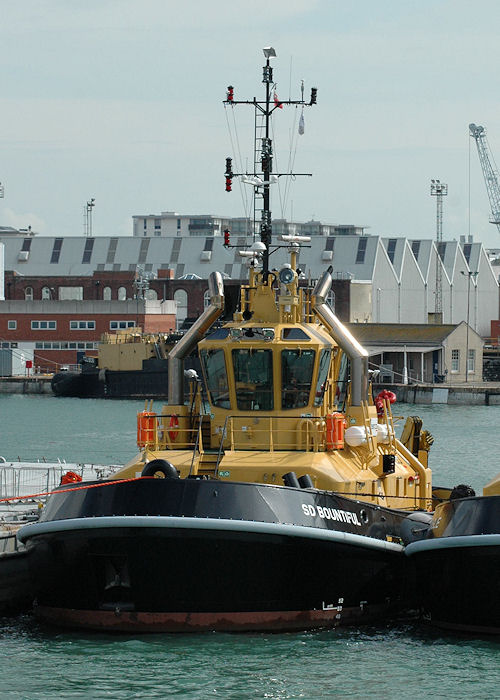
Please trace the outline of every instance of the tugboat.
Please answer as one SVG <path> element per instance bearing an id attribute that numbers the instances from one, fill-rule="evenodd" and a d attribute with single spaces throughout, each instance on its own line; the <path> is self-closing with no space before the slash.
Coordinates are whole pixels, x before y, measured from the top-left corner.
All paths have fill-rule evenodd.
<path id="1" fill-rule="evenodd" d="M 23 527 L 18 536 L 31 552 L 30 563 L 36 586 L 36 615 L 42 620 L 62 626 L 122 631 L 295 630 L 387 619 L 411 608 L 414 602 L 404 544 L 419 538 L 431 519 L 432 491 L 426 452 L 431 441 L 411 430 L 405 445 L 395 437 L 390 392 L 371 400 L 367 352 L 335 316 L 327 301 L 332 282 L 332 268 L 326 269 L 314 286 L 301 286 L 298 255 L 307 238 L 283 235 L 280 242 L 271 239 L 270 187 L 282 174 L 274 174 L 270 122 L 273 111 L 285 105 L 310 106 L 316 104 L 317 89 L 312 87 L 310 100 L 277 101 L 270 61 L 276 51 L 267 47 L 263 77 L 265 100 L 237 102 L 232 85 L 227 92 L 226 107 L 249 103 L 262 120 L 257 157 L 263 172 L 240 173 L 263 202 L 259 239 L 241 253 L 249 266 L 249 283 L 241 288 L 240 304 L 232 320 L 213 330 L 224 309 L 224 290 L 220 273 L 210 274 L 210 305 L 168 355 L 168 402 L 158 414 L 149 402 L 137 418 L 138 455 L 107 481 L 80 484 L 72 491 L 55 489 L 37 522 Z M 205 400 L 197 372 L 188 372 L 191 387 L 185 396 L 183 360 L 197 345 L 207 394 Z M 289 250 L 289 262 L 271 270 L 270 255 L 282 248 Z M 226 159 L 226 189 L 231 189 L 232 159 Z"/>
<path id="2" fill-rule="evenodd" d="M 418 599 L 425 620 L 437 627 L 463 632 L 483 634 L 500 634 L 500 473 L 483 490 L 483 496 L 477 496 L 469 486 L 463 484 L 455 487 L 446 500 L 438 505 L 422 540 L 408 545 L 405 552 L 415 567 L 417 583 Z"/>
<path id="3" fill-rule="evenodd" d="M 97 357 L 85 356 L 81 362 L 81 371 L 62 371 L 55 374 L 51 381 L 52 392 L 57 396 L 85 398 L 156 398 L 165 399 L 168 394 L 168 354 L 177 341 L 183 336 L 179 333 L 144 333 L 140 327 L 134 327 L 112 333 L 103 334 L 99 344 Z M 191 356 L 185 359 L 185 368 L 199 370 L 198 358 Z"/>

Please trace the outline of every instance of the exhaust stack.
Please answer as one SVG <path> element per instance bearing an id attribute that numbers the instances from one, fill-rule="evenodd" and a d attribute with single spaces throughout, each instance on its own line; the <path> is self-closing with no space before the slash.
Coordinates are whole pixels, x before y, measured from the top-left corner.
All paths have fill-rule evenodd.
<path id="1" fill-rule="evenodd" d="M 326 300 L 332 284 L 332 278 L 331 273 L 333 268 L 330 266 L 318 280 L 312 294 L 312 303 L 313 311 L 329 330 L 330 334 L 349 358 L 351 363 L 351 400 L 353 406 L 361 406 L 361 401 L 368 401 L 368 353 L 334 314 Z"/>
<path id="2" fill-rule="evenodd" d="M 210 304 L 203 313 L 170 352 L 168 356 L 168 405 L 182 405 L 184 401 L 183 359 L 188 355 L 210 327 L 224 311 L 224 292 L 222 276 L 219 272 L 212 272 L 209 277 L 208 282 L 210 294 Z"/>

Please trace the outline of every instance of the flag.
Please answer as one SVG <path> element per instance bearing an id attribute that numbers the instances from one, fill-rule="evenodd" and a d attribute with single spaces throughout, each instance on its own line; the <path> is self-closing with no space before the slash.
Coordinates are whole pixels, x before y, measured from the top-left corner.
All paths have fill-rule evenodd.
<path id="1" fill-rule="evenodd" d="M 283 106 L 281 102 L 279 100 L 276 91 L 274 91 L 274 102 L 275 106 L 281 109 L 283 108 Z"/>
<path id="2" fill-rule="evenodd" d="M 305 124 L 303 112 L 302 112 L 299 120 L 298 131 L 299 135 L 303 135 L 305 130 Z"/>

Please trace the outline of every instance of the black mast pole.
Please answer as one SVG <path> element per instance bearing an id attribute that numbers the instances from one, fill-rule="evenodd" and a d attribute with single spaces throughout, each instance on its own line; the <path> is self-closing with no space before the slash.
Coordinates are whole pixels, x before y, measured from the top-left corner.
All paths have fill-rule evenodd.
<path id="1" fill-rule="evenodd" d="M 263 264 L 263 276 L 266 281 L 269 270 L 269 250 L 271 245 L 272 233 L 270 202 L 270 176 L 272 172 L 272 142 L 269 136 L 270 118 L 270 96 L 272 80 L 272 70 L 269 57 L 267 57 L 266 64 L 263 69 L 263 81 L 266 85 L 266 98 L 264 111 L 265 119 L 265 136 L 262 140 L 261 151 L 261 159 L 263 178 L 263 206 L 260 230 L 261 240 L 265 247 L 262 258 Z"/>
<path id="2" fill-rule="evenodd" d="M 260 238 L 266 249 L 262 253 L 262 275 L 266 283 L 269 271 L 269 258 L 272 239 L 272 230 L 270 204 L 270 187 L 273 168 L 273 160 L 272 141 L 270 137 L 270 124 L 272 112 L 278 107 L 285 105 L 311 106 L 316 104 L 317 94 L 317 88 L 311 88 L 311 98 L 308 103 L 304 101 L 302 87 L 302 98 L 298 100 L 288 100 L 278 101 L 274 99 L 276 104 L 272 105 L 271 91 L 273 83 L 273 70 L 270 64 L 270 58 L 276 56 L 274 48 L 270 47 L 263 49 L 267 64 L 263 67 L 263 82 L 266 86 L 266 94 L 264 103 L 255 98 L 251 100 L 234 100 L 234 89 L 232 85 L 228 86 L 225 104 L 232 106 L 239 104 L 247 104 L 252 105 L 264 115 L 265 121 L 265 135 L 261 140 L 261 166 L 263 177 L 262 182 L 253 183 L 256 192 L 262 188 L 263 205 L 260 226 Z M 231 191 L 232 177 L 243 174 L 232 172 L 232 158 L 226 158 L 226 169 L 225 173 L 226 185 L 226 191 Z M 275 181 L 281 175 L 292 175 L 288 173 L 277 173 L 274 177 Z M 254 164 L 254 172 L 244 174 L 248 176 L 256 176 Z M 229 231 L 227 231 L 227 242 L 223 245 L 229 245 Z M 296 173 L 293 175 L 310 175 L 310 173 Z M 257 148 L 255 143 L 255 152 Z"/>

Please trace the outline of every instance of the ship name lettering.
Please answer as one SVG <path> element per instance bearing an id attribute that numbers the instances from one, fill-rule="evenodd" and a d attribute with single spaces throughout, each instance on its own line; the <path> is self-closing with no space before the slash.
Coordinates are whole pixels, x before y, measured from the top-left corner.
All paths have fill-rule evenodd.
<path id="1" fill-rule="evenodd" d="M 317 514 L 320 518 L 348 523 L 358 526 L 362 526 L 356 513 L 328 507 L 324 506 L 324 507 L 318 505 L 314 506 L 309 504 L 302 504 L 302 509 L 305 515 L 313 517 Z"/>

